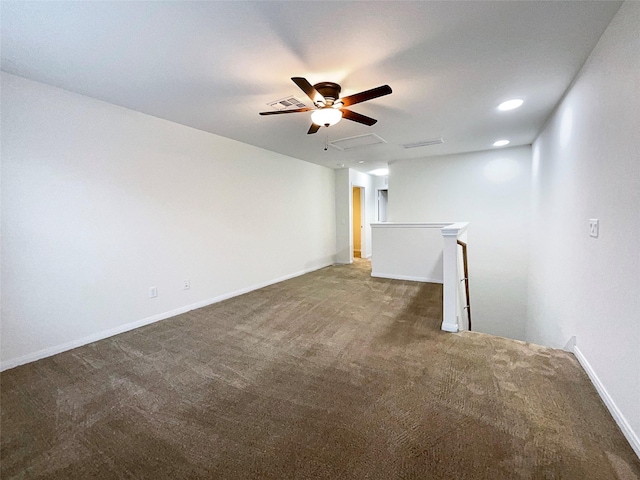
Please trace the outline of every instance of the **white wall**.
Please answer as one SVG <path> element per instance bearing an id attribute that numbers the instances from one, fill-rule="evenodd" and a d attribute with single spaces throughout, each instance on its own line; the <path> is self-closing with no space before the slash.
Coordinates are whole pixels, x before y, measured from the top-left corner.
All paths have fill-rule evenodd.
<path id="1" fill-rule="evenodd" d="M 389 182 L 389 222 L 469 222 L 468 241 L 470 296 L 474 330 L 519 339 L 524 339 L 527 308 L 528 244 L 531 148 L 527 146 L 464 154 L 399 161 L 390 165 Z"/>
<path id="2" fill-rule="evenodd" d="M 335 255 L 335 184 L 332 170 L 14 76 L 2 74 L 2 302 L 1 361 L 4 368 L 159 318 L 332 263 Z M 148 299 L 148 287 L 158 286 L 159 297 Z M 184 278 L 192 281 L 190 290 L 181 289 Z"/>
<path id="3" fill-rule="evenodd" d="M 448 224 L 400 224 L 387 222 L 372 225 L 372 242 L 375 253 L 371 258 L 372 268 L 372 276 L 378 277 L 435 283 L 444 283 L 444 258 L 443 253 L 444 241 L 441 229 Z"/>
<path id="4" fill-rule="evenodd" d="M 590 365 L 592 378 L 599 382 L 602 394 L 611 401 L 627 427 L 627 438 L 635 437 L 636 452 L 640 455 L 640 369 L 640 250 L 637 242 L 640 237 L 640 63 L 640 3 L 628 2 L 623 5 L 596 47 L 571 88 L 535 143 L 533 150 L 533 219 L 527 340 L 561 348 L 575 334 L 577 345 L 576 356 Z M 591 217 L 600 220 L 599 238 L 590 238 L 588 222 Z"/>
<path id="5" fill-rule="evenodd" d="M 351 215 L 352 193 L 349 183 L 349 169 L 339 169 L 335 171 L 335 181 L 336 229 L 336 263 L 345 264 L 351 263 L 353 254 L 352 249 Z"/>

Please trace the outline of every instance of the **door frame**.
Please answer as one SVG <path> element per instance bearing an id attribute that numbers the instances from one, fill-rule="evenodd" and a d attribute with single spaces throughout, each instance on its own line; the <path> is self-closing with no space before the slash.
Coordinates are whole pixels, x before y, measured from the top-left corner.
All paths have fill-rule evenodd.
<path id="1" fill-rule="evenodd" d="M 351 183 L 349 202 L 350 206 L 350 216 L 349 220 L 350 226 L 350 263 L 354 263 L 354 249 L 353 226 L 354 222 L 353 199 L 353 188 L 360 188 L 360 200 L 361 240 L 361 258 L 367 258 L 362 256 L 366 249 L 366 244 L 364 232 L 367 223 L 365 214 L 366 214 L 365 206 L 366 192 L 366 187 L 363 185 Z"/>

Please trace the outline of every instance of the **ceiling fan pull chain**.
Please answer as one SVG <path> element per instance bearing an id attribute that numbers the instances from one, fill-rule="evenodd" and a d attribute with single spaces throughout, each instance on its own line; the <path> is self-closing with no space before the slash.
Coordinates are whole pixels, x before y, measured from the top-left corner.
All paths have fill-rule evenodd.
<path id="1" fill-rule="evenodd" d="M 327 151 L 328 149 L 328 127 L 325 131 L 325 141 L 324 150 Z"/>

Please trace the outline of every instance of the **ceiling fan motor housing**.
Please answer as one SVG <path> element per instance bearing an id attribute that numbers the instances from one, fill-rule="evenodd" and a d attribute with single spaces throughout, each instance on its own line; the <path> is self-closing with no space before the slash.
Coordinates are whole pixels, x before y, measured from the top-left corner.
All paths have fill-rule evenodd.
<path id="1" fill-rule="evenodd" d="M 321 82 L 314 85 L 314 88 L 324 97 L 328 100 L 332 100 L 332 103 L 327 102 L 329 105 L 337 100 L 339 96 L 341 89 L 340 85 L 332 82 Z"/>

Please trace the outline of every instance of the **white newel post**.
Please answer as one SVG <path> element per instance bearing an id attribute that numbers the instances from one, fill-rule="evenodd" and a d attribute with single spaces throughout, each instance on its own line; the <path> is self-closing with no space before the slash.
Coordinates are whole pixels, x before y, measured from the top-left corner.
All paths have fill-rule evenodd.
<path id="1" fill-rule="evenodd" d="M 448 332 L 458 332 L 459 328 L 458 321 L 458 297 L 459 291 L 458 284 L 459 280 L 458 269 L 458 247 L 457 243 L 458 237 L 467 227 L 469 223 L 454 223 L 441 229 L 444 243 L 443 250 L 443 321 L 441 329 Z"/>

